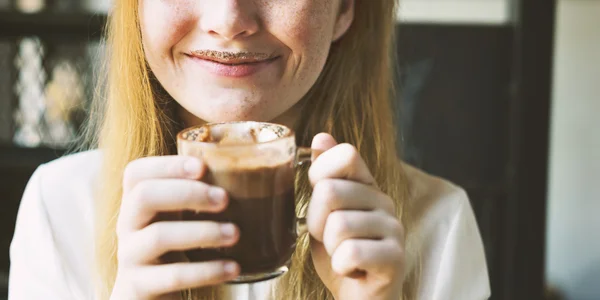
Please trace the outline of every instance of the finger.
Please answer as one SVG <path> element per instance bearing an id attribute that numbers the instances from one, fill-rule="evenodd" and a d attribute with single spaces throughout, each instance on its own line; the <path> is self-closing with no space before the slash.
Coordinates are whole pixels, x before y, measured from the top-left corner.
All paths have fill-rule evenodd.
<path id="1" fill-rule="evenodd" d="M 200 179 L 204 174 L 206 167 L 200 159 L 194 157 L 180 156 L 158 156 L 154 157 L 147 157 L 136 160 L 128 164 L 124 172 L 123 185 L 124 194 L 131 189 L 138 183 L 148 179 L 170 178 L 193 179 Z"/>
<path id="2" fill-rule="evenodd" d="M 314 161 L 309 170 L 309 177 L 310 181 L 313 186 L 322 179 L 330 178 L 347 179 L 369 185 L 376 186 L 375 181 L 369 169 L 356 148 L 349 144 L 340 144 L 324 152 Z"/>
<path id="3" fill-rule="evenodd" d="M 394 205 L 392 200 L 386 195 L 374 187 L 347 180 L 335 179 L 323 179 L 317 183 L 314 187 L 311 200 L 309 203 L 307 214 L 307 223 L 309 231 L 314 238 L 320 241 L 323 239 L 323 231 L 327 218 L 331 212 L 339 210 L 357 210 L 366 211 L 381 210 L 392 215 L 394 214 Z"/>
<path id="4" fill-rule="evenodd" d="M 359 272 L 364 272 L 368 276 L 378 276 L 389 277 L 402 270 L 404 262 L 404 253 L 403 249 L 397 240 L 391 239 L 377 240 L 351 239 L 343 242 L 338 246 L 331 259 L 333 271 L 342 276 L 350 276 Z"/>
<path id="5" fill-rule="evenodd" d="M 136 269 L 135 273 L 131 275 L 133 284 L 138 292 L 137 297 L 142 298 L 155 297 L 161 295 L 188 289 L 221 284 L 228 280 L 234 279 L 240 273 L 240 268 L 238 264 L 234 262 L 214 261 L 215 262 L 191 263 L 182 263 L 144 267 Z"/>
<path id="6" fill-rule="evenodd" d="M 385 238 L 396 239 L 400 241 L 403 240 L 403 229 L 400 223 L 393 217 L 381 211 L 373 211 L 369 212 L 357 211 L 335 211 L 330 214 L 325 225 L 323 243 L 329 255 L 332 256 L 337 248 L 343 241 L 351 239 L 367 239 L 380 240 Z"/>
<path id="7" fill-rule="evenodd" d="M 160 222 L 154 223 L 141 230 L 130 235 L 126 243 L 122 243 L 119 248 L 119 261 L 135 265 L 151 263 L 164 254 L 173 251 L 182 251 L 200 248 L 208 248 L 229 247 L 235 244 L 239 238 L 239 230 L 235 225 L 226 223 L 220 223 L 205 221 L 182 221 L 178 222 Z"/>
<path id="8" fill-rule="evenodd" d="M 228 198 L 226 193 L 222 188 L 211 186 L 201 182 L 193 180 L 171 179 L 152 179 L 138 183 L 135 188 L 123 197 L 119 219 L 118 228 L 118 233 L 126 233 L 141 229 L 148 225 L 158 212 L 174 212 L 188 210 L 203 212 L 219 212 L 225 209 L 228 203 Z"/>
<path id="9" fill-rule="evenodd" d="M 326 151 L 336 146 L 337 144 L 336 140 L 330 134 L 324 133 L 318 133 L 313 139 L 311 146 L 312 149 L 317 150 Z"/>

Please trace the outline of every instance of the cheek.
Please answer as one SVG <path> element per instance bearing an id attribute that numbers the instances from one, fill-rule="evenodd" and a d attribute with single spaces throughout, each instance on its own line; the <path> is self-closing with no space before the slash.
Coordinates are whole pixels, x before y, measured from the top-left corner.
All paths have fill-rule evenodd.
<path id="1" fill-rule="evenodd" d="M 308 44 L 315 39 L 326 40 L 331 38 L 335 21 L 332 1 L 296 1 L 295 4 L 287 6 L 282 11 L 278 11 L 270 19 L 274 26 L 272 27 L 279 31 L 290 39 L 299 43 Z"/>
<path id="2" fill-rule="evenodd" d="M 189 31 L 193 29 L 196 19 L 194 12 L 194 2 L 190 0 L 175 1 L 140 0 L 139 18 L 141 25 L 142 38 L 147 57 L 149 61 L 159 58 L 170 57 L 171 50 Z"/>
<path id="3" fill-rule="evenodd" d="M 271 32 L 290 49 L 294 59 L 302 64 L 299 68 L 318 68 L 323 64 L 326 59 L 333 36 L 333 31 L 335 23 L 335 1 L 325 0 L 297 0 L 291 4 L 279 9 L 274 9 L 269 15 L 267 26 L 271 28 Z"/>

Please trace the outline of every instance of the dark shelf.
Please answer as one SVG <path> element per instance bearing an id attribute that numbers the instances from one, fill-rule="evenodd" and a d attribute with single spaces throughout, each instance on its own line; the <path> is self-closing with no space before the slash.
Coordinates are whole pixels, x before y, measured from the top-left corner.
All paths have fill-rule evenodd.
<path id="1" fill-rule="evenodd" d="M 24 14 L 24 13 L 0 11 L 0 38 L 14 38 L 24 36 L 39 36 L 43 38 L 56 39 L 99 39 L 103 30 L 107 19 L 106 15 L 83 13 L 53 13 L 47 12 L 31 14 Z"/>
<path id="2" fill-rule="evenodd" d="M 31 170 L 42 164 L 53 160 L 64 155 L 65 151 L 64 150 L 60 150 L 48 148 L 23 148 L 14 146 L 0 145 L 0 169 L 21 170 Z"/>

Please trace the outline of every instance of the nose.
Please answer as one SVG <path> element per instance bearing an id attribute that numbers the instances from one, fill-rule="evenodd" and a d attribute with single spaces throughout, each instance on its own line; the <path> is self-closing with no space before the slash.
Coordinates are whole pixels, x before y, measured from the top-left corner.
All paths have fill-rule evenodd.
<path id="1" fill-rule="evenodd" d="M 209 4 L 201 16 L 200 25 L 203 31 L 226 40 L 232 40 L 250 36 L 259 31 L 259 22 L 257 12 L 252 1 L 236 0 L 211 0 Z"/>

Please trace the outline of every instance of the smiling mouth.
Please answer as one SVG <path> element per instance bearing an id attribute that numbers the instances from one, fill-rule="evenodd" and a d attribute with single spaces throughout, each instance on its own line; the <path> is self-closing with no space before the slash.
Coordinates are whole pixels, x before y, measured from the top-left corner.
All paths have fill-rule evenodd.
<path id="1" fill-rule="evenodd" d="M 251 64 L 257 64 L 270 61 L 275 59 L 278 57 L 272 54 L 249 52 L 227 52 L 211 50 L 198 50 L 192 51 L 189 55 L 192 57 L 230 66 L 246 65 Z"/>

